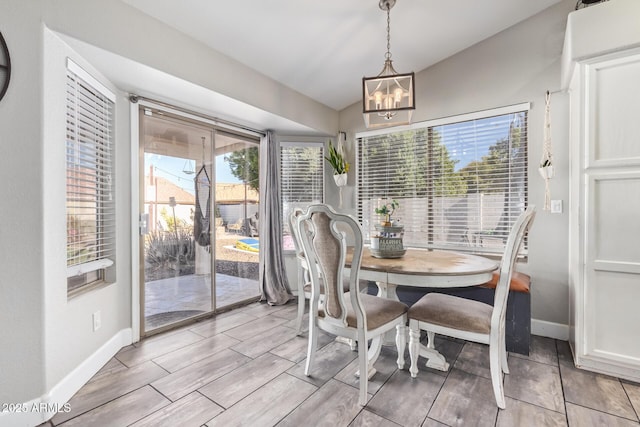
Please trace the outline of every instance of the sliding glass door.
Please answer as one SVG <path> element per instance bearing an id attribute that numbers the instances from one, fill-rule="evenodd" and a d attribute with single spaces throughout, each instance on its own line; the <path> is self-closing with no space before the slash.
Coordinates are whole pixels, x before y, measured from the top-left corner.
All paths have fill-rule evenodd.
<path id="1" fill-rule="evenodd" d="M 216 182 L 215 193 L 216 248 L 214 253 L 216 272 L 215 301 L 218 308 L 237 304 L 249 299 L 254 299 L 260 294 L 258 285 L 260 220 L 259 215 L 259 147 L 256 141 L 218 130 L 215 137 L 216 171 L 215 178 Z"/>
<path id="2" fill-rule="evenodd" d="M 141 330 L 143 335 L 168 329 L 176 325 L 209 315 L 221 308 L 254 300 L 259 296 L 258 283 L 258 254 L 259 222 L 257 211 L 259 204 L 258 191 L 258 139 L 219 129 L 210 123 L 156 109 L 140 107 L 140 149 L 141 279 Z"/>

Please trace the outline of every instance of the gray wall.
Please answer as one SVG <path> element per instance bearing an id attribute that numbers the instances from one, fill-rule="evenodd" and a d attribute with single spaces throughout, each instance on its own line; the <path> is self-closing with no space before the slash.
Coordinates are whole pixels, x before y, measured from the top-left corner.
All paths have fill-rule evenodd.
<path id="1" fill-rule="evenodd" d="M 132 281 L 132 251 L 131 190 L 134 179 L 130 172 L 129 106 L 123 93 L 136 87 L 119 87 L 117 107 L 117 218 L 118 222 L 116 282 L 111 286 L 68 300 L 66 296 L 64 186 L 64 105 L 59 92 L 64 76 L 66 55 L 71 56 L 101 79 L 99 72 L 44 27 L 250 104 L 325 133 L 336 133 L 335 112 L 188 38 L 116 0 L 3 0 L 0 4 L 0 28 L 11 49 L 13 70 L 11 86 L 0 104 L 0 167 L 2 211 L 0 230 L 0 402 L 23 402 L 46 397 L 89 358 L 121 331 L 131 328 Z M 559 86 L 560 58 L 566 15 L 574 3 L 568 0 L 417 75 L 417 121 L 528 101 L 533 105 L 530 117 L 531 164 L 530 187 L 531 202 L 542 204 L 542 183 L 535 174 L 542 141 L 542 121 L 544 92 Z M 533 230 L 530 262 L 522 268 L 534 276 L 533 301 L 534 318 L 567 324 L 567 215 L 540 214 Z M 568 154 L 565 146 L 567 103 L 561 95 L 554 96 L 554 139 L 559 176 L 552 182 L 553 198 L 567 199 Z M 340 128 L 349 132 L 349 138 L 363 126 L 358 104 L 340 113 Z M 354 209 L 354 174 L 350 174 L 348 187 L 343 191 L 346 209 Z M 92 332 L 91 313 L 102 311 L 102 329 Z M 327 173 L 327 200 L 337 206 L 337 194 Z M 348 149 L 353 161 L 353 144 Z"/>
<path id="2" fill-rule="evenodd" d="M 544 196 L 544 184 L 537 171 L 542 149 L 545 92 L 559 90 L 561 58 L 567 15 L 575 7 L 575 2 L 566 0 L 533 17 L 416 74 L 416 109 L 412 121 L 417 122 L 526 102 L 532 102 L 529 117 L 529 202 L 538 206 L 538 213 L 530 237 L 530 253 L 528 262 L 517 267 L 532 276 L 532 317 L 539 320 L 563 325 L 568 323 L 568 212 L 553 214 L 542 211 Z M 552 138 L 556 176 L 551 182 L 552 199 L 563 199 L 565 208 L 568 204 L 568 178 L 569 156 L 567 143 L 568 135 L 568 97 L 564 94 L 552 94 Z M 351 163 L 355 157 L 354 133 L 365 130 L 359 102 L 344 110 L 340 114 L 340 130 L 348 132 L 348 149 Z M 327 191 L 327 202 L 336 205 L 338 201 L 334 193 Z M 402 58 L 394 58 L 396 68 L 401 72 L 411 71 L 402 68 Z M 354 196 L 344 210 L 355 214 Z M 353 193 L 354 174 L 350 174 L 349 184 Z"/>
<path id="3" fill-rule="evenodd" d="M 338 113 L 204 46 L 117 0 L 3 0 L 0 4 L 0 29 L 10 48 L 13 70 L 10 88 L 0 104 L 0 198 L 2 202 L 2 220 L 0 224 L 0 375 L 0 402 L 27 402 L 33 399 L 47 401 L 61 396 L 60 387 L 74 391 L 84 382 L 78 372 L 91 372 L 85 363 L 131 331 L 136 319 L 132 319 L 132 279 L 139 271 L 132 271 L 132 259 L 137 256 L 137 248 L 132 249 L 132 188 L 136 187 L 137 178 L 131 175 L 132 164 L 129 107 L 125 92 L 138 90 L 135 85 L 121 85 L 117 89 L 103 77 L 107 70 L 99 69 L 69 47 L 58 34 L 91 46 L 94 52 L 100 49 L 251 105 L 312 129 L 336 132 Z M 115 284 L 67 300 L 66 292 L 65 176 L 64 139 L 65 106 L 63 94 L 67 55 L 117 93 L 116 116 L 116 187 L 118 228 Z M 92 329 L 92 313 L 101 311 L 102 326 L 96 333 Z"/>
<path id="4" fill-rule="evenodd" d="M 26 12 L 17 19 L 19 1 L 0 3 L 0 29 L 10 49 L 12 64 L 11 84 L 0 104 L 0 194 L 1 205 L 0 238 L 0 326 L 0 402 L 18 403 L 39 396 L 45 389 L 44 367 L 45 363 L 45 338 L 43 332 L 45 322 L 44 267 L 44 202 L 42 197 L 45 173 L 42 166 L 43 151 L 42 64 L 42 34 L 39 14 Z"/>

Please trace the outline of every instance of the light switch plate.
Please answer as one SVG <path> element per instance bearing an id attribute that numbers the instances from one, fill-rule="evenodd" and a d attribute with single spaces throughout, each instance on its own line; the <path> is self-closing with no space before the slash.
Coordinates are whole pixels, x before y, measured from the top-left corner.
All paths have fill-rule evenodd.
<path id="1" fill-rule="evenodd" d="M 562 200 L 551 200 L 550 207 L 551 213 L 562 213 L 563 209 L 562 202 Z"/>
<path id="2" fill-rule="evenodd" d="M 99 309 L 98 311 L 94 312 L 92 316 L 93 322 L 93 330 L 94 332 L 101 328 L 101 313 Z"/>

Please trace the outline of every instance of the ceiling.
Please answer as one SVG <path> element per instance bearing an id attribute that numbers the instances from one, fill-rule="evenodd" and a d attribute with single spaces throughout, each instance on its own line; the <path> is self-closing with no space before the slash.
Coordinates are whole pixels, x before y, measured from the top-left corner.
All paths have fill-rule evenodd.
<path id="1" fill-rule="evenodd" d="M 121 0 L 124 2 L 198 40 L 216 50 L 305 95 L 338 111 L 361 100 L 361 77 L 377 75 L 382 68 L 386 46 L 386 13 L 379 9 L 377 0 L 324 0 L 320 1 L 282 0 L 244 0 L 226 1 L 194 0 Z M 420 71 L 537 13 L 562 0 L 398 0 L 391 12 L 391 52 L 397 72 Z"/>

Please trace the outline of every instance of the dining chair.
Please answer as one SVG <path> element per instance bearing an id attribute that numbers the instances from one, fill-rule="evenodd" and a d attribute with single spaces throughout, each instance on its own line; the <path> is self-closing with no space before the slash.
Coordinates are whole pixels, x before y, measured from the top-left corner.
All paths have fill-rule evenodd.
<path id="1" fill-rule="evenodd" d="M 303 213 L 302 208 L 295 208 L 289 216 L 289 226 L 295 250 L 297 269 L 298 308 L 296 324 L 297 334 L 299 336 L 302 332 L 303 321 L 306 299 L 310 299 L 311 293 L 310 278 L 308 270 L 308 265 L 305 258 L 300 239 L 296 225 L 297 217 Z"/>
<path id="2" fill-rule="evenodd" d="M 296 254 L 297 270 L 298 306 L 296 325 L 297 335 L 302 335 L 302 330 L 305 306 L 306 302 L 311 296 L 311 288 L 310 277 L 308 269 L 309 268 L 303 252 L 302 245 L 295 224 L 298 216 L 304 212 L 301 208 L 295 208 L 289 217 L 289 224 Z M 324 296 L 324 290 L 320 274 L 320 303 L 322 303 Z M 352 350 L 356 349 L 354 340 L 345 340 L 345 343 L 349 345 Z M 345 292 L 348 292 L 348 282 L 344 281 L 343 286 Z"/>
<path id="3" fill-rule="evenodd" d="M 500 276 L 495 291 L 493 306 L 480 302 L 454 296 L 437 293 L 429 293 L 412 305 L 408 312 L 409 324 L 409 349 L 411 361 L 410 374 L 415 378 L 418 372 L 417 364 L 420 353 L 420 330 L 426 330 L 428 339 L 427 348 L 434 348 L 435 333 L 489 345 L 491 378 L 497 406 L 501 409 L 505 408 L 503 373 L 509 374 L 505 341 L 505 317 L 508 293 L 515 262 L 521 243 L 535 216 L 535 206 L 530 206 L 517 219 L 509 234 L 500 266 Z"/>
<path id="4" fill-rule="evenodd" d="M 365 294 L 359 292 L 359 273 L 363 251 L 363 234 L 359 223 L 349 215 L 337 213 L 330 206 L 323 204 L 310 205 L 306 212 L 299 215 L 295 224 L 307 263 L 319 267 L 308 269 L 311 282 L 311 294 L 309 314 L 309 336 L 305 375 L 310 376 L 317 346 L 319 329 L 357 342 L 359 374 L 359 404 L 363 406 L 367 403 L 368 379 L 375 357 L 368 355 L 368 341 L 372 339 L 380 339 L 384 333 L 396 327 L 396 345 L 398 353 L 397 364 L 400 369 L 404 368 L 405 329 L 408 307 L 401 302 Z M 344 268 L 347 251 L 347 231 L 354 240 L 352 261 L 348 279 L 348 291 L 343 290 Z M 324 300 L 320 304 L 320 274 L 324 287 Z"/>

